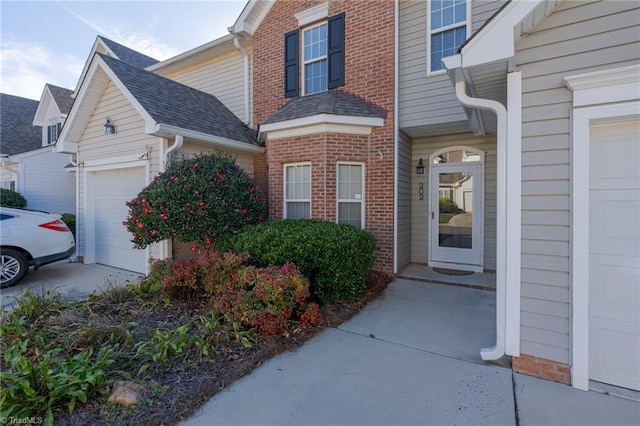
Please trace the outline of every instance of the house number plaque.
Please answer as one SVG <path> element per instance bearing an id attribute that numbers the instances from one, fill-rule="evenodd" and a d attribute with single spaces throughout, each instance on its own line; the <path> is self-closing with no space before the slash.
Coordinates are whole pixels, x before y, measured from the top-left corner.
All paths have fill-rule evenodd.
<path id="1" fill-rule="evenodd" d="M 419 200 L 424 200 L 424 183 L 419 183 L 418 186 L 418 192 Z"/>

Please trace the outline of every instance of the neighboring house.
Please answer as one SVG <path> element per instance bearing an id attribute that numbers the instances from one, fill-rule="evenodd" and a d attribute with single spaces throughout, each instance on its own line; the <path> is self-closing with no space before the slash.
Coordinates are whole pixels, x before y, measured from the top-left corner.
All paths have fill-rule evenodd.
<path id="1" fill-rule="evenodd" d="M 27 201 L 27 207 L 58 213 L 75 213 L 75 176 L 64 169 L 69 163 L 69 157 L 53 152 L 53 146 L 71 103 L 70 91 L 51 85 L 46 85 L 40 102 L 33 100 L 2 94 L 0 101 L 2 110 L 0 150 L 3 156 L 1 169 L 3 187 L 17 190 Z M 47 117 L 45 122 L 36 117 Z"/>
<path id="2" fill-rule="evenodd" d="M 78 257 L 85 263 L 99 263 L 143 273 L 147 272 L 150 259 L 172 257 L 171 243 L 158 244 L 144 250 L 136 250 L 123 223 L 128 213 L 126 202 L 132 199 L 159 173 L 163 171 L 171 153 L 198 153 L 220 149 L 237 155 L 237 163 L 252 173 L 254 155 L 263 153 L 264 149 L 257 146 L 253 131 L 211 93 L 228 93 L 232 84 L 237 84 L 240 99 L 244 100 L 242 71 L 235 81 L 224 74 L 230 68 L 228 56 L 234 57 L 243 71 L 243 57 L 229 37 L 161 63 L 98 36 L 90 55 L 75 93 L 76 98 L 56 146 L 57 151 L 73 155 L 77 166 L 78 203 L 77 234 Z M 175 72 L 178 63 L 182 63 L 174 82 L 160 74 Z M 222 52 L 220 64 L 210 59 L 212 52 Z M 107 121 L 115 126 L 112 133 L 106 133 L 103 129 Z M 186 86 L 179 81 L 191 81 L 198 88 Z M 219 73 L 220 81 L 211 81 Z M 236 108 L 244 112 L 243 104 Z"/>
<path id="3" fill-rule="evenodd" d="M 496 274 L 496 345 L 480 351 L 486 361 L 511 355 L 514 370 L 588 389 L 607 384 L 640 391 L 640 227 L 639 122 L 640 112 L 640 6 L 634 2 L 586 1 L 465 1 L 251 1 L 225 37 L 163 62 L 138 66 L 99 38 L 87 63 L 70 116 L 71 124 L 64 127 L 57 149 L 78 156 L 79 250 L 85 260 L 145 271 L 148 258 L 171 256 L 169 243 L 147 249 L 138 260 L 121 223 L 127 213 L 123 203 L 134 196 L 164 165 L 171 150 L 194 152 L 219 147 L 238 153 L 241 165 L 253 173 L 268 193 L 270 218 L 313 218 L 351 224 L 368 230 L 377 237 L 376 268 L 397 274 L 410 264 Z M 115 135 L 101 132 L 107 116 L 118 126 Z"/>

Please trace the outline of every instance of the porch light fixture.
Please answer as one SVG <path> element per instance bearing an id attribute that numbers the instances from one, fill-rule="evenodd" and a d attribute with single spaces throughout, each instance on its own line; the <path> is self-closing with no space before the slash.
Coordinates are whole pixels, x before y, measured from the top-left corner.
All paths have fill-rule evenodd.
<path id="1" fill-rule="evenodd" d="M 423 175 L 425 171 L 425 166 L 424 166 L 422 158 L 421 159 L 420 157 L 419 162 L 416 168 L 416 171 L 418 175 Z"/>
<path id="2" fill-rule="evenodd" d="M 108 117 L 107 116 L 105 124 L 103 125 L 104 133 L 107 134 L 115 134 L 116 132 L 116 127 L 113 123 L 111 119 Z"/>

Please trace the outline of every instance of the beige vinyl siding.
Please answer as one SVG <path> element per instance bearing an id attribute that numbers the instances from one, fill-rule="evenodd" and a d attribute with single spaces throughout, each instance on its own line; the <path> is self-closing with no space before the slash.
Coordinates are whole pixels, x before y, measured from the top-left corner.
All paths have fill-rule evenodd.
<path id="1" fill-rule="evenodd" d="M 114 84 L 110 82 L 104 92 L 81 137 L 78 148 L 78 162 L 84 164 L 89 161 L 106 160 L 111 158 L 132 155 L 142 157 L 144 153 L 148 158 L 151 176 L 155 176 L 159 171 L 159 138 L 144 134 L 144 121 L 125 97 Z M 86 211 L 82 200 L 86 200 L 84 167 L 79 167 L 79 176 L 78 199 L 80 200 L 77 219 L 78 227 L 78 234 L 77 238 L 78 254 L 84 256 L 86 251 L 85 218 Z M 117 127 L 117 133 L 113 135 L 104 134 L 103 127 L 106 117 L 110 117 Z M 159 258 L 159 254 L 155 246 L 151 248 L 151 257 Z"/>
<path id="2" fill-rule="evenodd" d="M 397 179 L 398 184 L 397 195 L 397 264 L 397 270 L 400 271 L 411 262 L 411 240 L 412 236 L 411 209 L 412 175 L 415 174 L 415 164 L 413 164 L 411 156 L 411 139 L 405 134 L 400 132 L 398 144 Z"/>
<path id="3" fill-rule="evenodd" d="M 446 73 L 427 76 L 427 2 L 422 0 L 401 0 L 399 5 L 399 126 L 403 129 L 435 125 L 453 122 L 466 122 L 467 118 L 461 105 L 455 96 L 453 87 Z M 472 1 L 472 31 L 477 30 L 505 2 L 501 1 Z"/>
<path id="4" fill-rule="evenodd" d="M 639 37 L 640 8 L 637 2 L 608 2 L 564 2 L 537 28 L 517 44 L 515 57 L 518 71 L 523 72 L 522 175 L 522 281 L 521 353 L 570 364 L 569 342 L 570 324 L 570 206 L 571 92 L 563 85 L 565 76 L 630 65 L 639 62 L 640 41 Z"/>
<path id="5" fill-rule="evenodd" d="M 179 71 L 168 74 L 166 77 L 188 86 L 215 96 L 241 120 L 245 121 L 244 92 L 244 73 L 243 56 L 235 49 L 234 51 L 206 61 L 184 68 Z M 251 49 L 246 47 L 247 54 L 251 57 Z"/>
<path id="6" fill-rule="evenodd" d="M 177 155 L 197 155 L 203 153 L 207 153 L 220 150 L 218 148 L 210 144 L 189 140 L 187 140 Z M 247 153 L 230 151 L 225 151 L 236 157 L 236 164 L 249 173 L 253 174 L 253 156 Z"/>
<path id="7" fill-rule="evenodd" d="M 478 137 L 472 134 L 460 134 L 434 138 L 419 138 L 412 141 L 412 176 L 411 201 L 412 215 L 411 232 L 412 236 L 411 253 L 411 262 L 426 264 L 428 259 L 429 217 L 428 205 L 429 201 L 429 176 L 430 171 L 429 156 L 436 151 L 453 146 L 469 146 L 485 151 L 484 179 L 484 269 L 495 270 L 496 266 L 496 180 L 497 152 L 495 136 Z M 425 166 L 425 175 L 419 175 L 415 174 L 415 167 L 421 157 Z M 418 187 L 420 182 L 424 183 L 425 194 L 423 200 L 419 200 Z"/>

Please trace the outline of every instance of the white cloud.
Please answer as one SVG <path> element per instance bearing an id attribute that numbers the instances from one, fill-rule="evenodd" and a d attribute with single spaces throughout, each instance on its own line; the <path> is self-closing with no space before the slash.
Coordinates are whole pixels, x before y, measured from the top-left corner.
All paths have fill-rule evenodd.
<path id="1" fill-rule="evenodd" d="M 107 26 L 98 21 L 105 18 L 97 17 L 86 17 L 73 10 L 63 3 L 58 3 L 64 9 L 97 33 L 102 35 L 116 42 L 153 58 L 161 61 L 177 55 L 181 52 L 175 48 L 161 42 L 148 34 L 134 31 L 130 31 L 111 24 Z"/>
<path id="2" fill-rule="evenodd" d="M 72 55 L 59 52 L 54 52 L 42 45 L 34 43 L 21 43 L 14 40 L 5 39 L 2 43 L 2 48 L 0 54 L 0 67 L 2 71 L 0 86 L 0 92 L 33 99 L 39 100 L 45 84 L 49 83 L 70 89 L 74 89 L 85 61 Z"/>

